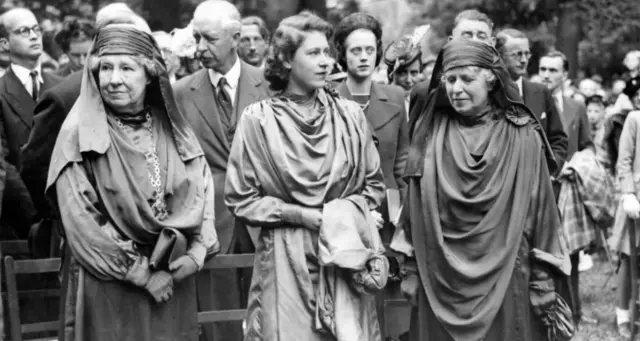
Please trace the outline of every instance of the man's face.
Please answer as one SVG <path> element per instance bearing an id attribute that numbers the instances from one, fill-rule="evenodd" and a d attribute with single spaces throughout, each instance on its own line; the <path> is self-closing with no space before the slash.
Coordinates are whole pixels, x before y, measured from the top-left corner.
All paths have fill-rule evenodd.
<path id="1" fill-rule="evenodd" d="M 562 58 L 558 57 L 541 57 L 539 65 L 539 75 L 541 78 L 542 83 L 546 85 L 548 89 L 553 92 L 562 88 L 564 80 L 565 80 L 567 73 L 563 66 L 563 62 Z"/>
<path id="2" fill-rule="evenodd" d="M 83 66 L 87 55 L 92 45 L 92 41 L 87 39 L 83 39 L 79 40 L 71 40 L 69 47 L 69 51 L 67 55 L 71 61 L 77 65 Z"/>
<path id="3" fill-rule="evenodd" d="M 509 37 L 506 42 L 502 50 L 502 56 L 509 73 L 513 80 L 516 80 L 527 75 L 527 68 L 530 56 L 529 43 L 528 39 L 524 38 L 515 38 Z"/>
<path id="4" fill-rule="evenodd" d="M 43 52 L 42 35 L 42 30 L 38 24 L 36 17 L 31 12 L 25 11 L 13 12 L 7 20 L 6 27 L 9 34 L 6 43 L 11 54 L 13 56 L 30 60 L 37 60 Z"/>
<path id="5" fill-rule="evenodd" d="M 377 51 L 376 38 L 374 34 L 370 30 L 358 29 L 349 34 L 345 41 L 345 58 L 347 66 L 347 71 L 349 75 L 359 80 L 363 80 L 371 76 L 375 69 Z"/>
<path id="6" fill-rule="evenodd" d="M 468 20 L 465 19 L 460 21 L 458 25 L 453 29 L 449 40 L 460 38 L 481 41 L 489 44 L 494 46 L 494 37 L 492 37 L 492 31 L 488 24 L 482 21 Z"/>
<path id="7" fill-rule="evenodd" d="M 633 71 L 637 70 L 640 66 L 640 53 L 636 52 L 637 51 L 632 51 L 627 54 L 623 62 L 623 63 L 627 68 L 628 70 Z"/>
<path id="8" fill-rule="evenodd" d="M 226 73 L 226 69 L 230 68 L 235 60 L 236 54 L 236 50 L 239 40 L 240 32 L 234 32 L 229 28 L 225 28 L 220 20 L 215 21 L 207 17 L 195 17 L 193 21 L 193 31 L 196 44 L 196 56 L 205 68 L 214 70 L 222 73 Z"/>
<path id="9" fill-rule="evenodd" d="M 240 38 L 240 42 L 238 50 L 238 56 L 246 62 L 257 67 L 261 66 L 266 55 L 268 44 L 261 35 L 258 25 L 243 25 L 241 31 Z"/>

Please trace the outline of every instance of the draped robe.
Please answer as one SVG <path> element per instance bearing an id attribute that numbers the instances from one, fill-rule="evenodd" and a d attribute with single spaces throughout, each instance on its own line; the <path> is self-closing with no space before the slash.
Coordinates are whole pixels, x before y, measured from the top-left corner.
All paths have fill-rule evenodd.
<path id="1" fill-rule="evenodd" d="M 371 209 L 376 209 L 384 196 L 384 187 L 379 158 L 364 115 L 356 103 L 339 98 L 320 89 L 317 98 L 324 110 L 312 113 L 311 119 L 304 119 L 301 113 L 305 108 L 282 96 L 256 103 L 248 107 L 242 115 L 235 136 L 228 167 L 225 191 L 225 201 L 234 215 L 243 222 L 261 229 L 248 303 L 246 341 L 262 341 L 335 340 L 331 334 L 316 330 L 316 303 L 320 269 L 318 257 L 318 233 L 283 222 L 282 205 L 293 204 L 317 209 L 333 199 L 362 194 Z M 372 329 L 379 328 L 374 318 L 366 327 Z"/>

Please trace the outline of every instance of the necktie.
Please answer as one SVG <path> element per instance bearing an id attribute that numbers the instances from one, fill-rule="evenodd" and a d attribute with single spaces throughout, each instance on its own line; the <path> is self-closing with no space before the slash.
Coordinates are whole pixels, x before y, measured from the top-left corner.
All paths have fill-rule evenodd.
<path id="1" fill-rule="evenodd" d="M 232 104 L 231 99 L 228 93 L 225 89 L 225 87 L 228 83 L 225 77 L 221 77 L 218 83 L 217 90 L 217 94 L 218 100 L 225 116 L 230 119 L 232 111 Z"/>
<path id="2" fill-rule="evenodd" d="M 37 101 L 38 97 L 38 71 L 36 70 L 32 70 L 30 73 L 31 78 L 32 82 L 32 89 L 31 94 L 34 101 Z"/>

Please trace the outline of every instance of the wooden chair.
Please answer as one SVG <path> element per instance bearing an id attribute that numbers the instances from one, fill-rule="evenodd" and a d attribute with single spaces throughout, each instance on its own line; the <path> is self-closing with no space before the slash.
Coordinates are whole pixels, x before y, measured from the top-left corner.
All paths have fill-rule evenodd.
<path id="1" fill-rule="evenodd" d="M 11 341 L 23 341 L 23 335 L 46 332 L 59 332 L 60 321 L 55 321 L 21 324 L 20 315 L 19 298 L 27 297 L 32 298 L 39 298 L 56 297 L 60 296 L 60 289 L 51 289 L 18 291 L 16 280 L 16 275 L 31 275 L 49 273 L 58 273 L 62 261 L 58 258 L 39 259 L 29 260 L 15 260 L 10 256 L 6 256 L 4 260 L 7 290 L 7 295 L 8 310 L 8 315 L 10 338 Z M 32 339 L 28 341 L 38 341 L 55 340 L 58 338 L 52 337 Z"/>
<path id="2" fill-rule="evenodd" d="M 248 268 L 253 267 L 254 258 L 254 254 L 237 254 L 235 255 L 220 255 L 216 256 L 205 264 L 203 270 L 221 269 L 240 268 Z M 242 321 L 245 317 L 246 309 L 232 309 L 228 310 L 223 310 L 203 311 L 198 313 L 198 320 L 199 324 L 228 321 Z"/>

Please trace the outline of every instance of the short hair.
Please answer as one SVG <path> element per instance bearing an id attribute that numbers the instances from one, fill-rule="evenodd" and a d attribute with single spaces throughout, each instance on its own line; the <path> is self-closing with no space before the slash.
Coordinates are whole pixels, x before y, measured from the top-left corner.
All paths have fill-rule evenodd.
<path id="1" fill-rule="evenodd" d="M 211 20 L 220 22 L 225 30 L 232 28 L 239 32 L 241 28 L 241 15 L 235 5 L 228 1 L 224 0 L 205 0 L 197 6 L 194 12 L 193 18 L 200 17 L 205 17 Z"/>
<path id="2" fill-rule="evenodd" d="M 264 40 L 268 42 L 270 39 L 270 33 L 266 24 L 264 20 L 261 18 L 257 16 L 250 16 L 246 17 L 241 20 L 241 24 L 244 26 L 256 25 L 258 27 L 259 31 L 260 34 L 263 39 Z"/>
<path id="3" fill-rule="evenodd" d="M 368 14 L 360 12 L 356 12 L 345 17 L 338 23 L 333 36 L 333 40 L 337 54 L 337 61 L 343 70 L 347 70 L 346 55 L 346 47 L 345 43 L 348 36 L 354 31 L 360 29 L 369 30 L 374 34 L 376 41 L 376 59 L 375 66 L 378 66 L 382 58 L 383 51 L 382 44 L 382 28 L 380 22 L 372 16 Z"/>
<path id="4" fill-rule="evenodd" d="M 527 35 L 523 32 L 516 29 L 508 28 L 504 29 L 497 33 L 496 38 L 496 43 L 495 47 L 499 52 L 503 52 L 502 50 L 504 46 L 509 38 L 528 39 Z"/>
<path id="5" fill-rule="evenodd" d="M 62 51 L 66 53 L 69 52 L 71 41 L 79 39 L 92 40 L 97 32 L 93 22 L 86 20 L 74 18 L 63 21 L 63 27 L 55 36 L 55 42 L 61 47 Z"/>
<path id="6" fill-rule="evenodd" d="M 569 71 L 569 62 L 565 54 L 559 51 L 551 51 L 544 55 L 543 58 L 545 57 L 552 58 L 561 58 L 564 71 L 567 72 Z"/>
<path id="7" fill-rule="evenodd" d="M 602 107 L 606 107 L 606 104 L 604 100 L 603 96 L 599 95 L 594 95 L 587 97 L 585 100 L 585 105 L 587 106 L 590 104 L 598 104 L 604 106 Z"/>
<path id="8" fill-rule="evenodd" d="M 26 12 L 30 13 L 35 16 L 32 11 L 26 8 L 18 7 L 10 9 L 1 15 L 0 16 L 0 38 L 8 38 L 10 33 L 8 28 L 7 27 L 7 20 L 9 16 L 17 12 Z"/>
<path id="9" fill-rule="evenodd" d="M 458 26 L 460 22 L 464 20 L 484 22 L 488 25 L 492 32 L 494 28 L 494 22 L 484 13 L 474 9 L 469 9 L 461 12 L 457 15 L 454 20 L 454 28 Z"/>
<path id="10" fill-rule="evenodd" d="M 318 16 L 308 11 L 304 11 L 299 14 L 285 18 L 280 23 L 274 34 L 269 48 L 269 52 L 266 59 L 266 64 L 264 72 L 265 77 L 270 83 L 270 89 L 274 91 L 281 91 L 285 89 L 288 84 L 290 71 L 284 66 L 284 62 L 291 60 L 306 38 L 306 33 L 317 31 L 323 33 L 329 41 L 332 34 L 332 27 L 329 23 Z"/>

